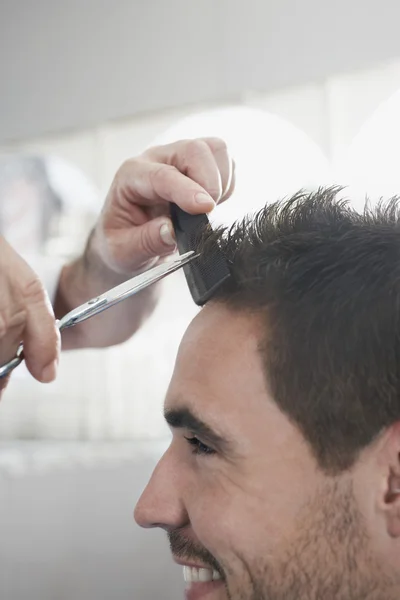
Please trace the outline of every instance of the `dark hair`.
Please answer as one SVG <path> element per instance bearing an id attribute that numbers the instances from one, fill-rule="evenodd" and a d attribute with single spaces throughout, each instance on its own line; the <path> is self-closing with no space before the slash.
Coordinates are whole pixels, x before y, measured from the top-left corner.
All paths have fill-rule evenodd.
<path id="1" fill-rule="evenodd" d="M 350 467 L 364 448 L 385 428 L 400 419 L 400 199 L 394 198 L 373 208 L 366 207 L 362 214 L 355 211 L 346 200 L 338 199 L 341 188 L 333 187 L 310 193 L 300 192 L 290 199 L 270 205 L 228 229 L 219 229 L 211 234 L 212 241 L 217 241 L 230 262 L 232 277 L 218 292 L 212 301 L 223 302 L 233 309 L 254 311 L 265 315 L 265 331 L 260 345 L 269 389 L 280 408 L 299 428 L 311 446 L 321 468 L 333 474 Z M 207 233 L 203 242 L 203 252 L 208 253 Z"/>

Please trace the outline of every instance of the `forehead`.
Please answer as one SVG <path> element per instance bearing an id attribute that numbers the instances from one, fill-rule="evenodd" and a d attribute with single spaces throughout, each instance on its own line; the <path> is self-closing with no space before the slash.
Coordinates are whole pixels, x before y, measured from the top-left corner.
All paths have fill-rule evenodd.
<path id="1" fill-rule="evenodd" d="M 173 376 L 165 404 L 165 409 L 186 408 L 222 433 L 242 434 L 246 427 L 255 433 L 255 428 L 260 425 L 264 437 L 267 424 L 273 426 L 276 419 L 281 420 L 283 416 L 268 392 L 263 367 L 261 354 L 258 349 L 262 336 L 263 324 L 259 316 L 232 310 L 222 305 L 215 303 L 206 306 L 191 323 L 185 334 L 180 347 Z"/>
<path id="2" fill-rule="evenodd" d="M 246 387 L 258 385 L 265 392 L 265 382 L 262 367 L 261 355 L 258 351 L 258 345 L 261 338 L 260 333 L 260 319 L 256 319 L 255 315 L 248 315 L 229 309 L 221 304 L 211 304 L 204 307 L 189 326 L 180 345 L 174 374 L 173 383 L 182 384 L 188 393 L 195 392 L 197 388 L 211 388 L 216 395 L 235 386 Z"/>
<path id="3" fill-rule="evenodd" d="M 245 473 L 255 465 L 259 465 L 263 474 L 259 480 L 264 481 L 265 473 L 281 472 L 280 480 L 275 482 L 276 488 L 295 485 L 295 478 L 301 487 L 310 474 L 314 475 L 318 470 L 311 452 L 300 431 L 280 409 L 268 389 L 268 382 L 264 372 L 262 355 L 258 348 L 263 339 L 266 325 L 259 316 L 234 311 L 218 304 L 210 304 L 204 308 L 189 326 L 180 346 L 174 372 L 165 403 L 165 410 L 187 409 L 196 417 L 205 423 L 218 435 L 233 445 L 236 458 L 246 459 L 242 464 Z M 285 472 L 289 479 L 285 480 Z"/>

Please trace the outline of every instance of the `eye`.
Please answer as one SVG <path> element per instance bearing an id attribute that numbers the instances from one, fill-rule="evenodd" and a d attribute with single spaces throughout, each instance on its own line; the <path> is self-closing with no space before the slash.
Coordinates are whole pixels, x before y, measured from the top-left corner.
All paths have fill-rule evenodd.
<path id="1" fill-rule="evenodd" d="M 203 443 L 196 437 L 195 436 L 191 437 L 186 437 L 185 435 L 185 438 L 192 448 L 192 453 L 196 455 L 210 455 L 215 454 L 215 451 Z"/>

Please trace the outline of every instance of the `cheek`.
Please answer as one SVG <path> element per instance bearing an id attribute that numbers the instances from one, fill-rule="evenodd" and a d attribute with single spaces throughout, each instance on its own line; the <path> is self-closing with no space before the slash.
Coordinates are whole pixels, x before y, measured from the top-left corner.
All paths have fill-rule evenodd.
<path id="1" fill-rule="evenodd" d="M 281 485 L 274 487 L 271 482 L 262 484 L 262 478 L 257 479 L 257 485 L 249 485 L 248 479 L 238 477 L 236 471 L 234 479 L 222 470 L 196 474 L 197 485 L 194 486 L 187 503 L 191 527 L 198 540 L 220 563 L 227 573 L 237 573 L 242 561 L 238 557 L 243 557 L 250 562 L 271 554 L 288 544 L 294 536 L 298 524 L 297 519 L 302 506 L 307 503 L 308 493 L 293 493 L 288 489 L 283 490 Z"/>
<path id="2" fill-rule="evenodd" d="M 200 465 L 192 479 L 193 485 L 188 495 L 186 504 L 192 529 L 199 540 L 209 551 L 216 555 L 226 546 L 235 530 L 234 523 L 235 517 L 238 513 L 244 497 L 244 492 L 229 477 L 222 467 L 208 464 L 205 468 Z"/>
<path id="3" fill-rule="evenodd" d="M 222 468 L 208 469 L 203 472 L 198 471 L 195 478 L 196 482 L 188 496 L 187 507 L 192 530 L 199 541 L 222 565 L 229 563 L 236 551 L 253 545 L 256 535 L 259 531 L 261 518 L 265 518 L 271 511 L 265 504 L 265 500 L 251 495 L 244 485 L 232 479 Z"/>

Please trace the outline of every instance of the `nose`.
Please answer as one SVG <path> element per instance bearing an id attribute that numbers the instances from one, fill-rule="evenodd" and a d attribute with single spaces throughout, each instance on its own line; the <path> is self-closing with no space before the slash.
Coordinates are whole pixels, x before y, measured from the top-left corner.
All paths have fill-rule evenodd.
<path id="1" fill-rule="evenodd" d="M 159 462 L 156 467 L 147 486 L 141 496 L 135 508 L 134 517 L 139 526 L 146 528 L 160 527 L 168 531 L 180 527 L 186 526 L 188 522 L 188 516 L 181 495 L 181 478 L 179 470 L 179 465 L 173 460 L 171 448 L 169 448 Z"/>

